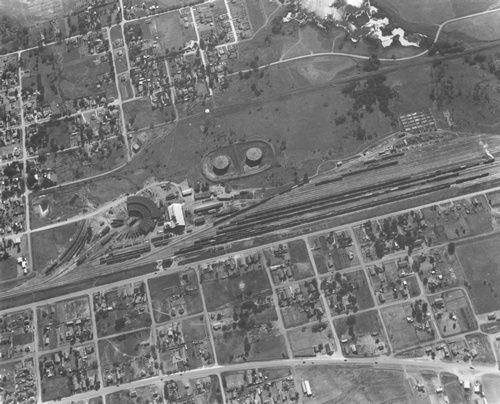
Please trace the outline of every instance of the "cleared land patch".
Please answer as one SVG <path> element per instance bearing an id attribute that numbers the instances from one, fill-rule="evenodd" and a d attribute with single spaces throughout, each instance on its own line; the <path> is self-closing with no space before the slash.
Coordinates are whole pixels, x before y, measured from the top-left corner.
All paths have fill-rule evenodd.
<path id="1" fill-rule="evenodd" d="M 296 368 L 297 380 L 301 382 L 305 380 L 309 380 L 316 402 L 332 402 L 338 404 L 377 403 L 406 403 L 411 402 L 411 394 L 402 370 L 396 367 L 388 370 L 378 366 L 376 370 L 370 365 L 336 365 L 331 366 L 323 365 L 310 366 L 306 367 L 301 366 Z"/>
<path id="2" fill-rule="evenodd" d="M 497 291 L 500 289 L 500 274 L 498 270 L 498 264 L 500 261 L 500 251 L 498 248 L 500 237 L 496 236 L 473 243 L 461 245 L 457 248 L 457 254 L 470 286 L 469 293 L 476 312 L 481 314 L 500 309 L 500 298 Z"/>

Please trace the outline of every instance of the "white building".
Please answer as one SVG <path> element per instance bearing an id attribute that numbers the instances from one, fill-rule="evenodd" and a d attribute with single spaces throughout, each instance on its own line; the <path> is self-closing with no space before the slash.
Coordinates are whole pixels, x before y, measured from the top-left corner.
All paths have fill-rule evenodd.
<path id="1" fill-rule="evenodd" d="M 174 203 L 167 207 L 169 219 L 171 223 L 170 223 L 172 228 L 180 227 L 184 227 L 185 226 L 185 222 L 183 210 L 183 205 L 179 203 Z"/>

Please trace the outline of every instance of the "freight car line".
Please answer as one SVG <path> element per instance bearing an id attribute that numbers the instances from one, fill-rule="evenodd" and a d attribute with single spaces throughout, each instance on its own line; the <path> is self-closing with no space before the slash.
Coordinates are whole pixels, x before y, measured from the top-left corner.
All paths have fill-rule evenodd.
<path id="1" fill-rule="evenodd" d="M 345 203 L 345 201 L 354 202 L 374 195 L 371 191 L 379 194 L 412 187 L 430 182 L 437 182 L 458 176 L 460 171 L 477 166 L 481 163 L 479 162 L 457 166 L 431 173 L 418 175 L 414 177 L 408 176 L 397 179 L 385 181 L 374 185 L 343 192 L 314 199 L 304 203 L 294 203 L 289 205 L 251 214 L 235 220 L 226 225 L 219 228 L 218 234 L 229 231 L 233 228 L 258 220 L 262 220 L 266 219 L 272 221 L 294 214 L 299 211 L 303 213 L 317 205 L 324 205 L 323 208 L 333 207 Z M 384 191 L 380 188 L 387 188 L 392 187 Z"/>
<path id="2" fill-rule="evenodd" d="M 293 227 L 304 223 L 308 223 L 354 212 L 385 204 L 426 194 L 448 188 L 452 185 L 448 183 L 433 186 L 384 199 L 372 201 L 359 205 L 353 206 L 314 216 L 304 219 L 298 219 L 288 222 L 278 224 L 271 226 L 259 226 L 260 223 L 250 224 L 243 228 L 239 229 L 232 234 L 216 235 L 214 238 L 197 240 L 193 246 L 187 247 L 176 251 L 174 255 L 184 254 L 200 250 L 207 247 L 213 247 L 214 245 L 227 243 L 246 238 L 253 237 L 285 228 Z"/>

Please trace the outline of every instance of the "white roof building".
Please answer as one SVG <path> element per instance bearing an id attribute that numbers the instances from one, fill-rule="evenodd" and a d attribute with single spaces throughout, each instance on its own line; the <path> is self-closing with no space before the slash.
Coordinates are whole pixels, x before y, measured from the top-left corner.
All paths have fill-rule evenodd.
<path id="1" fill-rule="evenodd" d="M 173 227 L 184 226 L 185 226 L 185 222 L 183 210 L 183 205 L 179 203 L 174 203 L 167 207 L 167 209 L 169 218 L 173 225 Z"/>

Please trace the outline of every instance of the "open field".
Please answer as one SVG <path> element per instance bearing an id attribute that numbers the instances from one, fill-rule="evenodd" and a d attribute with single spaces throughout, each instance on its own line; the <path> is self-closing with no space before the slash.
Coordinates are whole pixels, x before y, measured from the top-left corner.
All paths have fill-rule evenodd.
<path id="1" fill-rule="evenodd" d="M 149 288 L 152 301 L 153 313 L 155 322 L 159 323 L 193 314 L 199 313 L 203 311 L 203 305 L 195 272 L 192 268 L 182 272 L 168 275 L 148 281 Z"/>
<path id="2" fill-rule="evenodd" d="M 224 309 L 210 315 L 210 322 L 215 345 L 216 356 L 219 363 L 223 364 L 286 358 L 287 354 L 284 337 L 280 332 L 277 321 L 278 317 L 271 296 L 262 297 L 252 300 L 247 300 L 236 304 L 231 308 Z"/>
<path id="3" fill-rule="evenodd" d="M 291 264 L 292 272 L 295 280 L 300 280 L 304 278 L 312 276 L 314 274 L 311 262 L 309 257 L 308 248 L 304 240 L 296 240 L 288 243 L 289 253 L 290 251 Z"/>
<path id="4" fill-rule="evenodd" d="M 433 340 L 436 336 L 435 327 L 432 323 L 432 320 L 425 314 L 423 309 L 419 308 L 420 312 L 420 317 L 416 318 L 418 314 L 412 315 L 413 307 L 417 306 L 416 302 L 411 304 L 407 303 L 392 306 L 381 310 L 382 317 L 389 335 L 388 336 L 394 351 L 413 346 Z"/>
<path id="5" fill-rule="evenodd" d="M 99 337 L 102 337 L 118 333 L 151 326 L 152 322 L 147 300 L 146 287 L 144 282 L 136 282 L 136 283 L 123 285 L 101 292 L 94 293 L 93 297 L 93 301 L 97 331 Z"/>
<path id="6" fill-rule="evenodd" d="M 287 336 L 290 343 L 291 350 L 294 357 L 313 357 L 317 355 L 322 355 L 326 354 L 330 355 L 336 350 L 336 346 L 330 326 L 325 323 L 318 323 L 305 326 L 288 331 Z M 329 348 L 325 348 L 328 344 Z"/>
<path id="7" fill-rule="evenodd" d="M 151 37 L 158 40 L 158 52 L 164 53 L 163 49 L 170 49 L 171 51 L 175 51 L 184 46 L 191 40 L 197 40 L 194 24 L 190 23 L 187 27 L 186 27 L 181 15 L 178 13 L 166 13 L 166 14 L 152 18 L 149 27 Z M 191 15 L 187 13 L 187 17 L 191 23 L 191 16 Z"/>
<path id="8" fill-rule="evenodd" d="M 500 39 L 500 28 L 498 23 L 500 16 L 500 12 L 498 13 L 494 13 L 478 16 L 464 20 L 451 23 L 445 27 L 445 32 L 452 34 L 456 34 L 459 33 L 464 34 L 474 39 L 481 41 L 491 41 Z"/>
<path id="9" fill-rule="evenodd" d="M 288 402 L 299 399 L 298 389 L 300 389 L 294 380 L 291 368 L 287 367 L 269 367 L 265 368 L 257 368 L 245 370 L 223 372 L 221 375 L 222 382 L 226 397 L 231 397 L 230 402 L 246 402 L 250 396 L 254 395 L 259 385 L 263 386 L 262 391 L 259 395 L 262 402 L 271 402 L 274 397 L 282 396 L 282 402 Z"/>
<path id="10" fill-rule="evenodd" d="M 385 337 L 381 320 L 377 310 L 362 312 L 364 313 L 355 314 L 340 318 L 334 320 L 334 327 L 341 344 L 342 353 L 346 356 L 371 356 L 388 355 L 391 351 Z"/>
<path id="11" fill-rule="evenodd" d="M 152 105 L 149 97 L 141 98 L 141 99 L 128 102 L 123 104 L 123 109 L 125 118 L 127 125 L 135 131 L 148 128 L 152 125 L 162 124 L 173 119 L 170 109 L 155 109 Z"/>
<path id="12" fill-rule="evenodd" d="M 142 386 L 135 389 L 125 389 L 106 395 L 106 403 L 111 404 L 135 404 L 138 400 L 137 401 L 138 396 L 141 400 L 149 400 L 146 402 L 152 402 L 156 399 L 157 400 L 163 400 L 162 387 L 156 384 L 146 386 Z"/>
<path id="13" fill-rule="evenodd" d="M 16 278 L 18 274 L 17 265 L 18 267 L 16 259 L 10 257 L 5 260 L 0 261 L 0 282 L 11 280 Z"/>
<path id="14" fill-rule="evenodd" d="M 31 244 L 33 260 L 33 265 L 38 271 L 42 271 L 62 253 L 74 243 L 74 237 L 79 228 L 79 222 L 63 225 L 56 228 L 34 233 L 31 236 Z"/>
<path id="15" fill-rule="evenodd" d="M 429 296 L 430 305 L 433 309 L 435 318 L 440 331 L 441 336 L 445 337 L 476 330 L 478 325 L 468 301 L 466 293 L 461 289 L 453 289 L 455 290 L 446 291 L 440 294 Z"/>
<path id="16" fill-rule="evenodd" d="M 441 385 L 443 386 L 444 392 L 448 397 L 450 403 L 465 404 L 470 402 L 470 392 L 464 392 L 463 386 L 460 382 L 459 378 L 455 375 L 447 372 L 443 372 L 440 376 Z"/>
<path id="17" fill-rule="evenodd" d="M 482 377 L 481 382 L 482 380 L 482 385 L 485 396 L 490 397 L 500 397 L 500 378 L 498 375 L 490 374 L 491 375 L 486 375 Z"/>
<path id="18" fill-rule="evenodd" d="M 461 245 L 457 248 L 457 254 L 466 276 L 469 285 L 469 293 L 475 310 L 479 315 L 500 309 L 500 297 L 497 291 L 500 287 L 500 274 L 497 269 L 500 258 L 500 251 L 498 248 L 499 236 L 495 236 L 473 243 Z"/>
<path id="19" fill-rule="evenodd" d="M 204 315 L 170 323 L 157 327 L 156 331 L 160 365 L 163 374 L 167 374 L 186 371 L 210 365 L 214 362 L 214 354 L 209 339 L 209 335 L 206 325 Z"/>
<path id="20" fill-rule="evenodd" d="M 158 375 L 159 371 L 159 366 L 156 353 L 156 348 L 153 344 L 151 329 L 144 330 L 120 335 L 110 339 L 101 339 L 98 343 L 102 377 L 105 386 L 124 383 L 146 377 Z"/>
<path id="21" fill-rule="evenodd" d="M 74 181 L 83 178 L 90 177 L 104 173 L 126 162 L 126 151 L 122 142 L 115 138 L 104 140 L 100 145 L 107 150 L 103 153 L 96 153 L 91 156 L 86 157 L 84 153 L 80 153 L 80 151 L 70 150 L 59 152 L 55 155 L 48 157 L 47 162 L 52 167 L 56 174 L 60 183 Z"/>
<path id="22" fill-rule="evenodd" d="M 224 307 L 232 302 L 241 301 L 245 295 L 245 298 L 263 296 L 270 294 L 271 290 L 271 286 L 265 270 L 256 270 L 248 273 L 236 278 L 231 278 L 225 279 L 215 282 L 202 283 L 206 303 L 208 311 L 213 311 Z"/>
<path id="23" fill-rule="evenodd" d="M 369 403 L 373 404 L 392 403 L 411 403 L 412 393 L 402 370 L 396 366 L 386 370 L 383 366 L 361 365 L 336 365 L 297 366 L 296 371 L 297 383 L 308 379 L 314 396 L 314 403 L 356 404 Z M 310 401 L 306 397 L 303 402 Z"/>
<path id="24" fill-rule="evenodd" d="M 398 14 L 404 19 L 411 22 L 430 23 L 441 23 L 449 19 L 457 17 L 451 4 L 455 2 L 448 0 L 423 0 L 413 1 L 405 0 L 401 1 L 395 0 L 378 0 L 374 2 L 384 10 L 392 10 Z"/>

